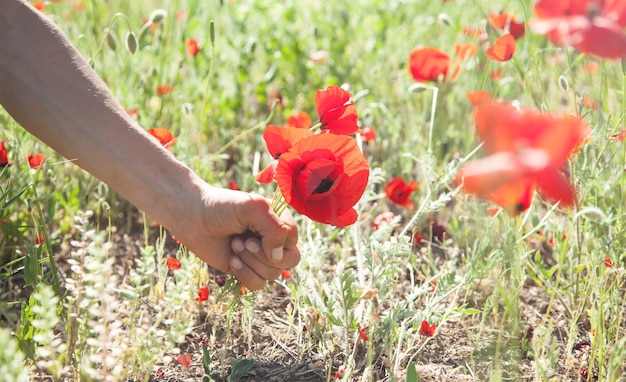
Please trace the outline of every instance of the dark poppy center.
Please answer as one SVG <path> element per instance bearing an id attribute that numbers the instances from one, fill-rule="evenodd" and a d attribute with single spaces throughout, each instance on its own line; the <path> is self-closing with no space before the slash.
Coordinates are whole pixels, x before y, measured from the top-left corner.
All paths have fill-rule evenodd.
<path id="1" fill-rule="evenodd" d="M 322 194 L 330 190 L 334 182 L 334 181 L 328 178 L 324 178 L 320 183 L 313 192 L 313 194 Z"/>

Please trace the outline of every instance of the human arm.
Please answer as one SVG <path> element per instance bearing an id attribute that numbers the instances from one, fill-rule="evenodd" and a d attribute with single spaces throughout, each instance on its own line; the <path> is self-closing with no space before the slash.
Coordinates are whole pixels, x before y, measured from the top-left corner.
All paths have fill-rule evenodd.
<path id="1" fill-rule="evenodd" d="M 0 102 L 18 123 L 58 152 L 104 182 L 169 230 L 192 252 L 213 267 L 236 275 L 242 283 L 252 289 L 259 289 L 269 280 L 276 278 L 282 269 L 294 267 L 298 262 L 297 230 L 293 219 L 288 213 L 281 218 L 272 213 L 267 199 L 257 195 L 213 187 L 207 184 L 130 118 L 97 74 L 80 55 L 60 29 L 24 1 L 0 1 Z M 273 251 L 283 257 L 272 260 L 270 255 Z M 261 237 L 260 247 L 255 237 Z"/>

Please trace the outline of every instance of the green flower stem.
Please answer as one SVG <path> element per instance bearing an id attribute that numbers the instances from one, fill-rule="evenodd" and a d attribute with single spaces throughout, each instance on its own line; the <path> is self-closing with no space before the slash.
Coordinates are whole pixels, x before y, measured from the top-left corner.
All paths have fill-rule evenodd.
<path id="1" fill-rule="evenodd" d="M 271 204 L 272 210 L 275 213 L 279 216 L 281 216 L 284 211 L 287 207 L 288 206 L 281 191 L 280 192 L 280 188 L 277 187 L 274 194 L 274 197 Z"/>
<path id="2" fill-rule="evenodd" d="M 273 117 L 278 103 L 278 101 L 274 100 L 273 104 L 269 113 L 266 119 L 247 129 L 238 134 L 227 143 L 214 153 L 215 156 L 222 154 L 222 153 L 236 142 L 255 130 L 266 127 Z"/>
<path id="3" fill-rule="evenodd" d="M 323 123 L 319 122 L 308 129 L 310 130 L 308 131 L 314 131 L 319 128 L 321 129 L 322 125 L 322 124 Z"/>

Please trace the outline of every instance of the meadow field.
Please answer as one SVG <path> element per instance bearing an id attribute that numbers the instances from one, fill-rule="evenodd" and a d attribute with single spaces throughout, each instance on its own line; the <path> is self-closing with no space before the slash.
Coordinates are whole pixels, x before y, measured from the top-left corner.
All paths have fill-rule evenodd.
<path id="1" fill-rule="evenodd" d="M 609 35 L 597 40 L 567 41 L 567 3 L 583 7 L 583 19 L 614 20 L 626 35 L 626 7 L 618 0 L 554 0 L 549 12 L 563 11 L 564 23 L 548 34 L 533 0 L 355 0 L 351 1 L 187 0 L 97 1 L 59 0 L 32 3 L 60 26 L 134 119 L 161 139 L 177 157 L 213 185 L 273 197 L 278 183 L 261 184 L 256 178 L 273 159 L 263 134 L 269 126 L 320 127 L 333 133 L 320 109 L 320 97 L 333 91 L 350 98 L 339 103 L 340 117 L 358 127 L 340 138 L 355 142 L 367 162 L 369 174 L 363 190 L 354 190 L 358 217 L 354 224 L 327 224 L 291 209 L 299 227 L 301 262 L 259 291 L 246 290 L 232 277 L 207 267 L 157 223 L 101 183 L 33 137 L 0 108 L 1 165 L 0 178 L 0 379 L 4 381 L 579 381 L 626 381 L 626 59 L 619 59 L 626 37 Z"/>

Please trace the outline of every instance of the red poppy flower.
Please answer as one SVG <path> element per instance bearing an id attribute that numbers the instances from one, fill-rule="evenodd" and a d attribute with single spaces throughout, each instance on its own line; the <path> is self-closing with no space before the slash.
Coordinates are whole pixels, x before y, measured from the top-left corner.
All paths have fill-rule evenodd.
<path id="1" fill-rule="evenodd" d="M 41 244 L 45 242 L 45 236 L 41 234 L 37 234 L 35 238 L 35 244 L 37 245 Z"/>
<path id="2" fill-rule="evenodd" d="M 0 168 L 7 167 L 5 166 L 10 166 L 12 163 L 9 162 L 8 155 L 8 151 L 5 145 L 4 141 L 0 141 Z"/>
<path id="3" fill-rule="evenodd" d="M 43 11 L 44 7 L 44 2 L 42 1 L 36 1 L 33 3 L 33 7 L 36 9 L 40 11 Z"/>
<path id="4" fill-rule="evenodd" d="M 45 158 L 43 154 L 40 153 L 36 154 L 27 156 L 27 159 L 29 163 L 29 166 L 33 169 L 39 169 L 43 162 Z"/>
<path id="5" fill-rule="evenodd" d="M 282 270 L 281 273 L 281 277 L 286 280 L 291 278 L 291 275 L 289 271 L 287 270 Z"/>
<path id="6" fill-rule="evenodd" d="M 594 110 L 596 109 L 598 105 L 596 101 L 592 100 L 589 96 L 585 95 L 582 100 L 582 104 L 586 107 L 590 109 Z"/>
<path id="7" fill-rule="evenodd" d="M 418 231 L 416 231 L 413 235 L 412 239 L 412 243 L 415 245 L 421 245 L 427 242 L 427 239 L 423 237 L 423 235 Z"/>
<path id="8" fill-rule="evenodd" d="M 190 38 L 186 40 L 185 45 L 187 55 L 194 57 L 198 54 L 200 50 L 199 45 L 197 40 L 192 38 Z"/>
<path id="9" fill-rule="evenodd" d="M 478 107 L 475 115 L 477 130 L 484 143 L 484 147 L 490 156 L 466 163 L 457 174 L 457 182 L 462 185 L 464 191 L 486 197 L 514 215 L 529 207 L 535 187 L 547 199 L 553 202 L 560 201 L 560 205 L 568 207 L 575 203 L 575 191 L 565 166 L 569 157 L 591 132 L 587 125 L 579 119 L 569 116 L 547 115 L 538 111 L 526 109 L 519 109 L 510 104 L 492 102 Z"/>
<path id="10" fill-rule="evenodd" d="M 614 268 L 614 265 L 611 258 L 610 257 L 606 257 L 604 260 L 604 263 L 605 267 L 610 268 Z"/>
<path id="11" fill-rule="evenodd" d="M 491 96 L 489 92 L 485 90 L 478 90 L 471 92 L 467 93 L 467 97 L 471 104 L 475 106 L 477 106 L 487 102 L 491 99 Z"/>
<path id="12" fill-rule="evenodd" d="M 256 181 L 263 184 L 269 183 L 273 181 L 278 163 L 278 160 L 282 154 L 290 150 L 293 145 L 300 140 L 306 137 L 314 135 L 315 134 L 307 129 L 303 129 L 292 127 L 282 127 L 274 125 L 268 125 L 265 130 L 263 136 L 270 154 L 274 160 L 263 170 L 256 176 Z"/>
<path id="13" fill-rule="evenodd" d="M 503 74 L 503 69 L 501 68 L 497 69 L 496 69 L 490 72 L 490 78 L 494 80 L 497 80 L 501 78 Z"/>
<path id="14" fill-rule="evenodd" d="M 171 257 L 166 259 L 166 264 L 169 270 L 177 270 L 181 269 L 181 264 L 179 260 L 175 258 Z"/>
<path id="15" fill-rule="evenodd" d="M 235 190 L 240 190 L 240 186 L 233 180 L 231 178 L 228 183 L 228 189 Z"/>
<path id="16" fill-rule="evenodd" d="M 209 296 L 209 290 L 207 286 L 204 286 L 199 289 L 196 299 L 197 302 L 203 302 L 208 300 Z"/>
<path id="17" fill-rule="evenodd" d="M 367 342 L 369 338 L 366 332 L 369 328 L 369 326 L 365 326 L 360 328 L 359 327 L 358 333 L 359 331 L 359 336 L 361 340 Z"/>
<path id="18" fill-rule="evenodd" d="M 375 140 L 376 136 L 377 136 L 376 131 L 374 128 L 368 126 L 368 127 L 363 128 L 360 132 L 363 142 L 370 142 L 374 140 Z"/>
<path id="19" fill-rule="evenodd" d="M 338 227 L 343 227 L 354 223 L 357 219 L 357 212 L 353 207 L 361 197 L 367 185 L 369 174 L 369 167 L 366 159 L 360 151 L 355 140 L 347 136 L 327 134 L 317 134 L 299 140 L 289 151 L 282 154 L 277 165 L 275 178 L 287 204 L 299 212 L 318 222 L 334 225 Z"/>
<path id="20" fill-rule="evenodd" d="M 518 22 L 515 16 L 507 12 L 502 12 L 500 13 L 489 13 L 488 18 L 489 24 L 495 29 L 501 30 L 505 31 L 509 33 L 517 40 L 525 35 L 525 27 L 523 22 Z"/>
<path id="21" fill-rule="evenodd" d="M 419 82 L 438 81 L 451 81 L 455 78 L 449 78 L 448 74 L 450 67 L 450 57 L 443 52 L 435 48 L 427 47 L 414 49 L 411 53 L 408 64 L 410 72 L 415 81 Z"/>
<path id="22" fill-rule="evenodd" d="M 420 328 L 420 334 L 427 337 L 433 337 L 437 326 L 436 324 L 430 324 L 425 320 L 424 319 L 421 323 Z"/>
<path id="23" fill-rule="evenodd" d="M 404 179 L 400 177 L 395 177 L 387 184 L 385 188 L 385 192 L 388 198 L 394 203 L 405 207 L 411 209 L 414 205 L 412 200 L 410 199 L 411 193 L 419 188 L 419 184 L 417 182 L 413 181 L 406 183 Z"/>
<path id="24" fill-rule="evenodd" d="M 606 58 L 615 59 L 626 56 L 626 3 L 622 0 L 539 0 L 535 3 L 534 10 L 537 18 L 530 20 L 531 29 L 537 33 L 546 35 L 554 43 L 561 46 L 566 45 L 572 46 L 580 51 Z"/>
<path id="25" fill-rule="evenodd" d="M 308 114 L 304 111 L 300 111 L 293 114 L 287 119 L 286 124 L 287 126 L 297 128 L 306 129 L 310 128 L 312 124 L 312 120 Z"/>
<path id="26" fill-rule="evenodd" d="M 150 134 L 158 140 L 164 148 L 168 149 L 176 142 L 177 138 L 173 136 L 171 132 L 167 129 L 163 128 L 152 128 L 147 130 Z"/>
<path id="27" fill-rule="evenodd" d="M 183 355 L 178 355 L 176 359 L 181 365 L 183 370 L 185 370 L 189 368 L 191 364 L 192 359 L 192 355 L 190 354 L 181 354 Z"/>
<path id="28" fill-rule="evenodd" d="M 463 26 L 462 28 L 462 32 L 464 36 L 471 37 L 481 37 L 486 34 L 485 30 L 483 27 Z"/>
<path id="29" fill-rule="evenodd" d="M 125 108 L 125 110 L 129 116 L 136 120 L 138 116 L 139 110 L 136 108 L 128 109 L 130 108 Z"/>
<path id="30" fill-rule="evenodd" d="M 586 72 L 591 74 L 595 74 L 599 69 L 599 65 L 600 66 L 598 62 L 593 61 L 581 67 Z"/>
<path id="31" fill-rule="evenodd" d="M 462 60 L 466 60 L 475 56 L 478 50 L 478 48 L 476 44 L 469 42 L 471 43 L 459 43 L 455 44 L 455 54 L 458 58 Z"/>
<path id="32" fill-rule="evenodd" d="M 392 221 L 395 217 L 394 213 L 390 211 L 386 211 L 377 215 L 373 220 L 372 222 L 372 226 L 374 230 L 378 230 L 378 229 L 382 223 Z"/>
<path id="33" fill-rule="evenodd" d="M 327 130 L 334 134 L 347 135 L 356 133 L 358 130 L 357 120 L 358 116 L 356 109 L 351 98 L 351 94 L 338 86 L 332 85 L 326 89 L 317 91 L 315 98 L 316 108 L 323 130 Z"/>
<path id="34" fill-rule="evenodd" d="M 159 96 L 163 96 L 172 92 L 173 90 L 173 86 L 168 84 L 164 84 L 166 85 L 161 85 L 157 87 L 157 93 Z"/>
<path id="35" fill-rule="evenodd" d="M 492 60 L 500 62 L 504 62 L 510 60 L 513 56 L 516 50 L 516 43 L 514 37 L 510 34 L 504 34 L 496 39 L 493 45 L 487 48 L 486 53 L 486 57 Z"/>

